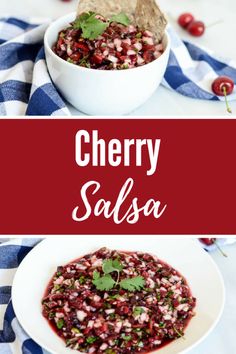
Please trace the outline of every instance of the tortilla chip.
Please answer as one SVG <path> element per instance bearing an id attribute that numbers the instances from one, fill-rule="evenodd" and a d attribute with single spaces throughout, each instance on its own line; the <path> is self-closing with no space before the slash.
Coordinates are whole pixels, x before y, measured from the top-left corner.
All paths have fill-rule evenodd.
<path id="1" fill-rule="evenodd" d="M 137 4 L 135 12 L 135 19 L 136 25 L 140 27 L 141 29 L 145 29 L 151 31 L 154 35 L 157 41 L 161 41 L 162 40 L 167 23 L 167 21 L 163 13 L 162 13 L 155 0 L 137 0 Z"/>
<path id="2" fill-rule="evenodd" d="M 155 0 L 80 0 L 78 5 L 77 16 L 84 12 L 88 12 L 91 11 L 101 15 L 108 18 L 115 14 L 123 12 L 130 18 L 131 22 L 137 25 L 142 29 L 150 30 L 154 35 L 157 41 L 161 41 L 163 37 L 167 21 L 163 13 L 162 13 Z"/>
<path id="3" fill-rule="evenodd" d="M 101 15 L 107 18 L 111 17 L 112 15 L 121 13 L 122 12 L 126 13 L 131 20 L 132 21 L 134 21 L 134 17 L 137 0 L 80 0 L 78 6 L 77 15 L 80 15 L 81 13 L 91 11 Z"/>

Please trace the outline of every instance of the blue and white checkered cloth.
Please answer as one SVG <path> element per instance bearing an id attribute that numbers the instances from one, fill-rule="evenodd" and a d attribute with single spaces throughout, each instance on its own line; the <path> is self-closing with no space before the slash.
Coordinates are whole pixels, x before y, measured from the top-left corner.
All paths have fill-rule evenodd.
<path id="1" fill-rule="evenodd" d="M 49 22 L 39 25 L 35 24 L 30 21 L 22 20 L 8 17 L 0 19 L 0 115 L 23 115 L 36 116 L 40 115 L 53 116 L 66 116 L 70 115 L 65 103 L 58 93 L 51 80 L 47 70 L 43 46 L 43 37 Z M 220 75 L 225 75 L 231 77 L 236 84 L 236 61 L 220 58 L 210 52 L 202 49 L 190 43 L 183 42 L 172 28 L 168 28 L 171 38 L 171 52 L 168 66 L 162 84 L 166 87 L 179 93 L 186 96 L 197 99 L 214 100 L 224 100 L 224 98 L 215 96 L 211 90 L 211 82 Z M 229 101 L 236 99 L 236 89 L 229 97 Z"/>
<path id="2" fill-rule="evenodd" d="M 20 325 L 14 313 L 11 300 L 11 288 L 14 276 L 17 269 L 23 259 L 31 250 L 31 249 L 41 241 L 40 239 L 14 239 L 7 242 L 7 241 L 0 244 L 0 354 L 50 354 L 45 350 L 43 349 L 26 334 Z M 219 239 L 218 243 L 221 247 L 232 244 L 236 242 L 236 238 L 229 238 L 227 239 Z M 205 247 L 201 242 L 201 245 L 209 251 L 214 250 L 215 246 Z"/>
<path id="3" fill-rule="evenodd" d="M 162 84 L 166 87 L 171 89 L 185 96 L 197 99 L 211 100 L 216 101 L 224 101 L 224 97 L 216 96 L 211 90 L 212 83 L 218 76 L 227 76 L 231 78 L 236 85 L 236 61 L 217 56 L 215 53 L 205 48 L 203 49 L 191 43 L 185 41 L 183 42 L 174 30 L 170 26 L 168 30 L 171 38 L 171 51 L 168 66 Z M 236 87 L 232 94 L 228 96 L 228 100 L 231 101 L 236 99 Z"/>
<path id="4" fill-rule="evenodd" d="M 40 240 L 38 239 L 21 239 L 15 240 L 16 239 L 0 244 L 0 354 L 49 354 L 36 344 L 23 330 L 15 316 L 11 300 L 11 288 L 14 275 L 19 265 L 24 258 Z"/>
<path id="5" fill-rule="evenodd" d="M 35 24 L 34 21 L 24 20 L 9 17 L 0 19 L 0 116 L 29 115 L 62 116 L 68 116 L 70 114 L 64 102 L 52 83 L 47 70 L 43 47 L 43 40 L 49 21 L 47 21 L 42 24 Z"/>

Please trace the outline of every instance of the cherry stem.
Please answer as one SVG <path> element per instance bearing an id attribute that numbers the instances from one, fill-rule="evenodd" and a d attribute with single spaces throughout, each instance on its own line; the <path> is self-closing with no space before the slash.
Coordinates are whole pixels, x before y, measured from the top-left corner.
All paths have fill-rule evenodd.
<path id="1" fill-rule="evenodd" d="M 215 26 L 224 22 L 223 20 L 219 20 L 206 26 L 206 28 L 214 27 Z"/>
<path id="2" fill-rule="evenodd" d="M 217 248 L 223 256 L 227 258 L 228 257 L 226 253 L 224 253 L 220 246 L 218 244 L 216 240 L 214 240 L 214 243 Z"/>
<path id="3" fill-rule="evenodd" d="M 225 99 L 225 101 L 228 113 L 232 113 L 232 111 L 229 105 L 227 97 L 227 92 L 225 84 L 223 87 L 223 91 Z"/>

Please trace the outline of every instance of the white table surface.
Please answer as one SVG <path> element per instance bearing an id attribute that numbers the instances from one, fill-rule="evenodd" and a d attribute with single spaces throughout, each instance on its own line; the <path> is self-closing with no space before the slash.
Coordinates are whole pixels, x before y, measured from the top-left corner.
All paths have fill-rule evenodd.
<path id="1" fill-rule="evenodd" d="M 215 261 L 219 268 L 223 276 L 225 284 L 226 292 L 226 305 L 221 319 L 217 326 L 211 334 L 198 346 L 193 350 L 189 351 L 188 354 L 235 354 L 236 352 L 235 327 L 236 329 L 236 273 L 235 275 L 236 267 L 236 244 L 232 245 L 223 247 L 226 254 L 227 252 L 228 258 L 223 257 L 218 251 L 211 252 L 211 255 Z M 0 243 L 8 239 L 0 238 Z M 210 290 L 211 284 L 209 284 L 209 289 L 206 289 L 206 291 Z M 19 352 L 16 352 L 12 354 L 23 354 Z"/>
<path id="2" fill-rule="evenodd" d="M 189 0 L 185 1 L 171 0 L 158 0 L 163 9 L 170 17 L 170 21 L 182 37 L 213 50 L 219 54 L 236 60 L 236 43 L 235 39 L 236 27 L 236 0 Z M 191 117 L 205 117 L 210 116 L 217 117 L 232 117 L 226 111 L 224 103 L 218 102 L 194 100 L 169 91 L 167 88 L 159 87 L 153 96 L 141 107 L 132 113 L 132 116 L 144 116 L 161 117 L 168 116 Z M 73 0 L 70 2 L 63 2 L 59 0 L 0 0 L 0 13 L 18 16 L 39 16 L 55 18 L 70 12 L 74 11 L 77 5 L 77 0 Z M 198 19 L 202 20 L 208 25 L 220 20 L 224 21 L 222 23 L 209 28 L 204 36 L 200 38 L 194 38 L 190 36 L 175 23 L 174 19 L 180 14 L 187 11 L 192 12 Z M 236 101 L 230 104 L 235 116 L 236 116 Z M 83 115 L 70 106 L 69 107 L 73 115 Z"/>
<path id="3" fill-rule="evenodd" d="M 226 305 L 221 319 L 214 331 L 195 349 L 189 352 L 188 354 L 236 354 L 236 342 L 235 338 L 236 320 L 236 251 L 236 244 L 224 247 L 224 250 L 228 256 L 228 258 L 223 257 L 218 251 L 211 253 L 213 258 L 217 264 L 223 276 L 225 284 L 226 292 Z M 210 291 L 211 284 L 209 284 L 209 289 Z"/>

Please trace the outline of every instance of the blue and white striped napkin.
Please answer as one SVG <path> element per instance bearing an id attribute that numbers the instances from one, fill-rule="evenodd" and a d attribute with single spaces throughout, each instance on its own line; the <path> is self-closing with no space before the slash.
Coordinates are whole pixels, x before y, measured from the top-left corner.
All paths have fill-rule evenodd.
<path id="1" fill-rule="evenodd" d="M 43 37 L 49 22 L 39 25 L 35 24 L 31 21 L 22 20 L 8 17 L 0 19 L 0 115 L 29 115 L 68 116 L 70 114 L 63 99 L 59 94 L 52 83 L 46 67 L 45 58 L 43 47 Z M 187 42 L 183 42 L 178 36 L 171 26 L 168 30 L 171 38 L 171 51 L 168 66 L 162 84 L 166 87 L 179 93 L 186 96 L 197 99 L 214 100 L 224 100 L 224 98 L 214 95 L 211 90 L 211 84 L 214 79 L 220 75 L 225 75 L 229 76 L 236 82 L 236 61 L 218 57 L 212 53 Z M 236 89 L 229 97 L 230 101 L 236 99 Z"/>
<path id="2" fill-rule="evenodd" d="M 211 51 L 205 48 L 203 49 L 191 43 L 185 41 L 183 42 L 174 30 L 170 26 L 168 29 L 171 39 L 171 51 L 168 65 L 163 82 L 162 83 L 165 87 L 169 88 L 181 94 L 192 98 L 217 101 L 224 101 L 224 97 L 221 97 L 214 95 L 211 89 L 212 83 L 218 76 L 229 76 L 234 82 L 236 85 L 236 61 L 218 56 Z M 231 101 L 236 99 L 236 87 L 232 94 L 228 96 L 228 100 Z"/>
<path id="3" fill-rule="evenodd" d="M 0 354 L 49 354 L 36 344 L 24 331 L 20 325 L 16 317 L 12 306 L 11 297 L 11 288 L 14 276 L 17 269 L 23 259 L 40 240 L 38 239 L 16 239 L 0 244 Z"/>

